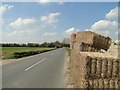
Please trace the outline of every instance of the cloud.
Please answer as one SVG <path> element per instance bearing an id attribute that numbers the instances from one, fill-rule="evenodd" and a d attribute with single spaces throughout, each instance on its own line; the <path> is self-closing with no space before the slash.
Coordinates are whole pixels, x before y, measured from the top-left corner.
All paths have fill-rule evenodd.
<path id="1" fill-rule="evenodd" d="M 118 19 L 118 8 L 120 11 L 120 8 L 116 7 L 114 9 L 110 10 L 111 11 L 106 14 L 106 18 L 109 19 L 115 20 Z"/>
<path id="2" fill-rule="evenodd" d="M 120 35 L 120 29 L 115 32 L 116 35 Z"/>
<path id="3" fill-rule="evenodd" d="M 47 28 L 44 28 L 41 26 L 45 24 L 42 22 L 37 21 L 35 18 L 22 18 L 20 17 L 18 18 L 15 20 L 14 20 L 8 24 L 3 25 L 3 42 L 17 42 L 21 43 L 36 42 L 41 42 L 39 43 L 46 41 L 51 41 L 58 38 L 59 39 L 58 37 L 53 37 L 56 35 L 58 34 L 54 32 L 48 32 L 44 33 L 40 31 L 43 30 L 45 30 L 51 27 L 48 25 L 47 24 Z M 57 14 L 51 14 L 50 17 L 51 18 L 55 20 L 57 19 L 53 17 L 59 15 Z M 55 26 L 56 21 L 52 22 Z"/>
<path id="4" fill-rule="evenodd" d="M 0 13 L 3 14 L 8 10 L 12 9 L 14 6 L 12 5 L 4 5 L 0 6 Z"/>
<path id="5" fill-rule="evenodd" d="M 79 31 L 79 29 L 77 29 L 73 27 L 65 31 L 65 33 L 70 34 L 75 33 Z"/>
<path id="6" fill-rule="evenodd" d="M 2 17 L 6 11 L 7 11 L 13 8 L 15 6 L 11 5 L 1 5 L 0 8 L 0 24 L 2 25 L 4 22 L 3 18 L 4 19 L 3 17 Z M 2 27 L 1 25 L 0 28 Z"/>
<path id="7" fill-rule="evenodd" d="M 12 42 L 23 43 L 34 42 L 38 40 L 39 40 L 38 37 L 39 34 L 41 34 L 38 30 L 30 29 L 25 29 L 23 30 L 15 30 L 7 32 L 3 31 L 2 34 L 3 38 L 3 42 Z"/>
<path id="8" fill-rule="evenodd" d="M 44 36 L 54 36 L 58 34 L 54 32 L 46 32 L 45 34 L 44 32 Z"/>
<path id="9" fill-rule="evenodd" d="M 62 13 L 52 13 L 47 16 L 42 16 L 40 19 L 41 22 L 45 24 L 49 24 L 52 25 L 58 22 L 58 19 L 56 17 L 60 15 Z"/>
<path id="10" fill-rule="evenodd" d="M 38 3 L 41 4 L 45 4 L 50 2 L 50 0 L 39 0 Z"/>
<path id="11" fill-rule="evenodd" d="M 118 37 L 118 32 L 119 34 L 118 28 L 118 24 L 120 25 L 118 22 L 117 18 L 118 20 L 118 7 L 115 7 L 115 8 L 111 10 L 105 15 L 106 19 L 107 20 L 101 20 L 94 23 L 90 28 L 91 29 L 87 29 L 84 31 L 91 31 L 101 34 L 105 36 L 108 36 L 112 38 L 113 39 L 117 39 Z M 119 9 L 120 11 L 120 8 Z"/>
<path id="12" fill-rule="evenodd" d="M 87 29 L 84 31 L 92 31 L 103 35 L 108 36 L 111 32 L 115 31 L 113 32 L 117 31 L 118 24 L 119 23 L 115 21 L 101 20 L 95 23 L 91 26 L 91 29 Z"/>
<path id="13" fill-rule="evenodd" d="M 59 5 L 63 5 L 64 3 L 64 1 L 63 0 L 59 0 L 58 4 L 59 2 Z"/>
<path id="14" fill-rule="evenodd" d="M 27 19 L 29 18 L 24 19 L 22 18 L 18 18 L 18 19 L 10 23 L 9 26 L 13 28 L 18 29 L 24 28 L 30 26 L 36 22 L 37 21 L 33 18 L 31 18 Z"/>
<path id="15" fill-rule="evenodd" d="M 30 42 L 34 41 L 33 42 L 38 40 L 40 39 L 37 39 L 39 35 L 40 34 L 41 34 L 40 30 L 41 30 L 40 26 L 38 25 L 39 23 L 35 20 L 37 19 L 31 18 L 19 18 L 15 20 L 9 23 L 10 24 L 5 23 L 3 26 L 3 42 L 14 42 L 25 43 Z"/>
<path id="16" fill-rule="evenodd" d="M 70 28 L 66 30 L 65 29 L 64 36 L 68 38 L 69 38 L 72 33 L 77 33 L 79 30 L 80 32 L 80 30 L 73 27 L 71 28 Z"/>
<path id="17" fill-rule="evenodd" d="M 62 0 L 57 1 L 53 0 L 38 0 L 39 5 L 40 4 L 44 4 L 42 5 L 47 4 L 51 2 L 55 2 L 60 5 L 61 5 L 65 2 Z"/>
<path id="18" fill-rule="evenodd" d="M 24 36 L 29 36 L 27 35 L 32 36 L 35 31 L 36 30 L 32 30 L 28 29 L 29 30 L 25 29 L 27 30 L 16 30 L 8 34 L 8 36 L 17 36 L 17 37 L 21 36 L 19 37 Z"/>

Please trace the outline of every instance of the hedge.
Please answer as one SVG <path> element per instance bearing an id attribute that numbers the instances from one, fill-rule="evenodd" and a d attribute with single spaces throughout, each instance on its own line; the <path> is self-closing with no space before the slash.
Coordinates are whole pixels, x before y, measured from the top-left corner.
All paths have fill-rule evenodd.
<path id="1" fill-rule="evenodd" d="M 51 50 L 46 50 L 34 51 L 29 51 L 19 52 L 15 52 L 11 54 L 10 58 L 20 58 L 32 55 L 40 54 L 41 53 L 53 50 L 55 49 L 49 49 Z"/>

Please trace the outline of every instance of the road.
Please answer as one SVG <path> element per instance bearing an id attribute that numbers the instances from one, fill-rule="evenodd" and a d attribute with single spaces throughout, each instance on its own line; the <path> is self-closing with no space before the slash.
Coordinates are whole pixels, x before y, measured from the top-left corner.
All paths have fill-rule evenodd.
<path id="1" fill-rule="evenodd" d="M 12 63 L 6 64 L 2 66 L 2 79 L 3 88 L 64 88 L 64 63 L 66 52 L 65 48 L 63 48 L 55 50 L 40 54 L 32 56 L 32 57 L 25 58 L 22 60 L 17 61 Z"/>

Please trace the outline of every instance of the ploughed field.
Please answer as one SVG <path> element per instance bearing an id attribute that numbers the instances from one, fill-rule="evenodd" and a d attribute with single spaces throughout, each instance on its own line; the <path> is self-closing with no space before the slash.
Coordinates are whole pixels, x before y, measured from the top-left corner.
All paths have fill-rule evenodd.
<path id="1" fill-rule="evenodd" d="M 2 47 L 2 51 L 0 51 L 0 52 L 2 55 L 2 59 L 6 59 L 19 58 L 32 55 L 39 54 L 40 53 L 49 51 L 55 49 L 53 48 L 48 48 L 34 47 Z"/>

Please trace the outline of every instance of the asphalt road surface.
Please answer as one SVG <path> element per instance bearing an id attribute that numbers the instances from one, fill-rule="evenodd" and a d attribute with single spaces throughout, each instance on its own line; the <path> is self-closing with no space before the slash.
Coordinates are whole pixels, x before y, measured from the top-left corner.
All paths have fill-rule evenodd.
<path id="1" fill-rule="evenodd" d="M 29 58 L 25 58 L 22 60 L 17 61 L 12 63 L 6 64 L 2 66 L 2 87 L 5 88 L 64 88 L 64 64 L 66 52 L 65 48 L 63 48 L 55 50 L 40 54 L 28 57 Z"/>

